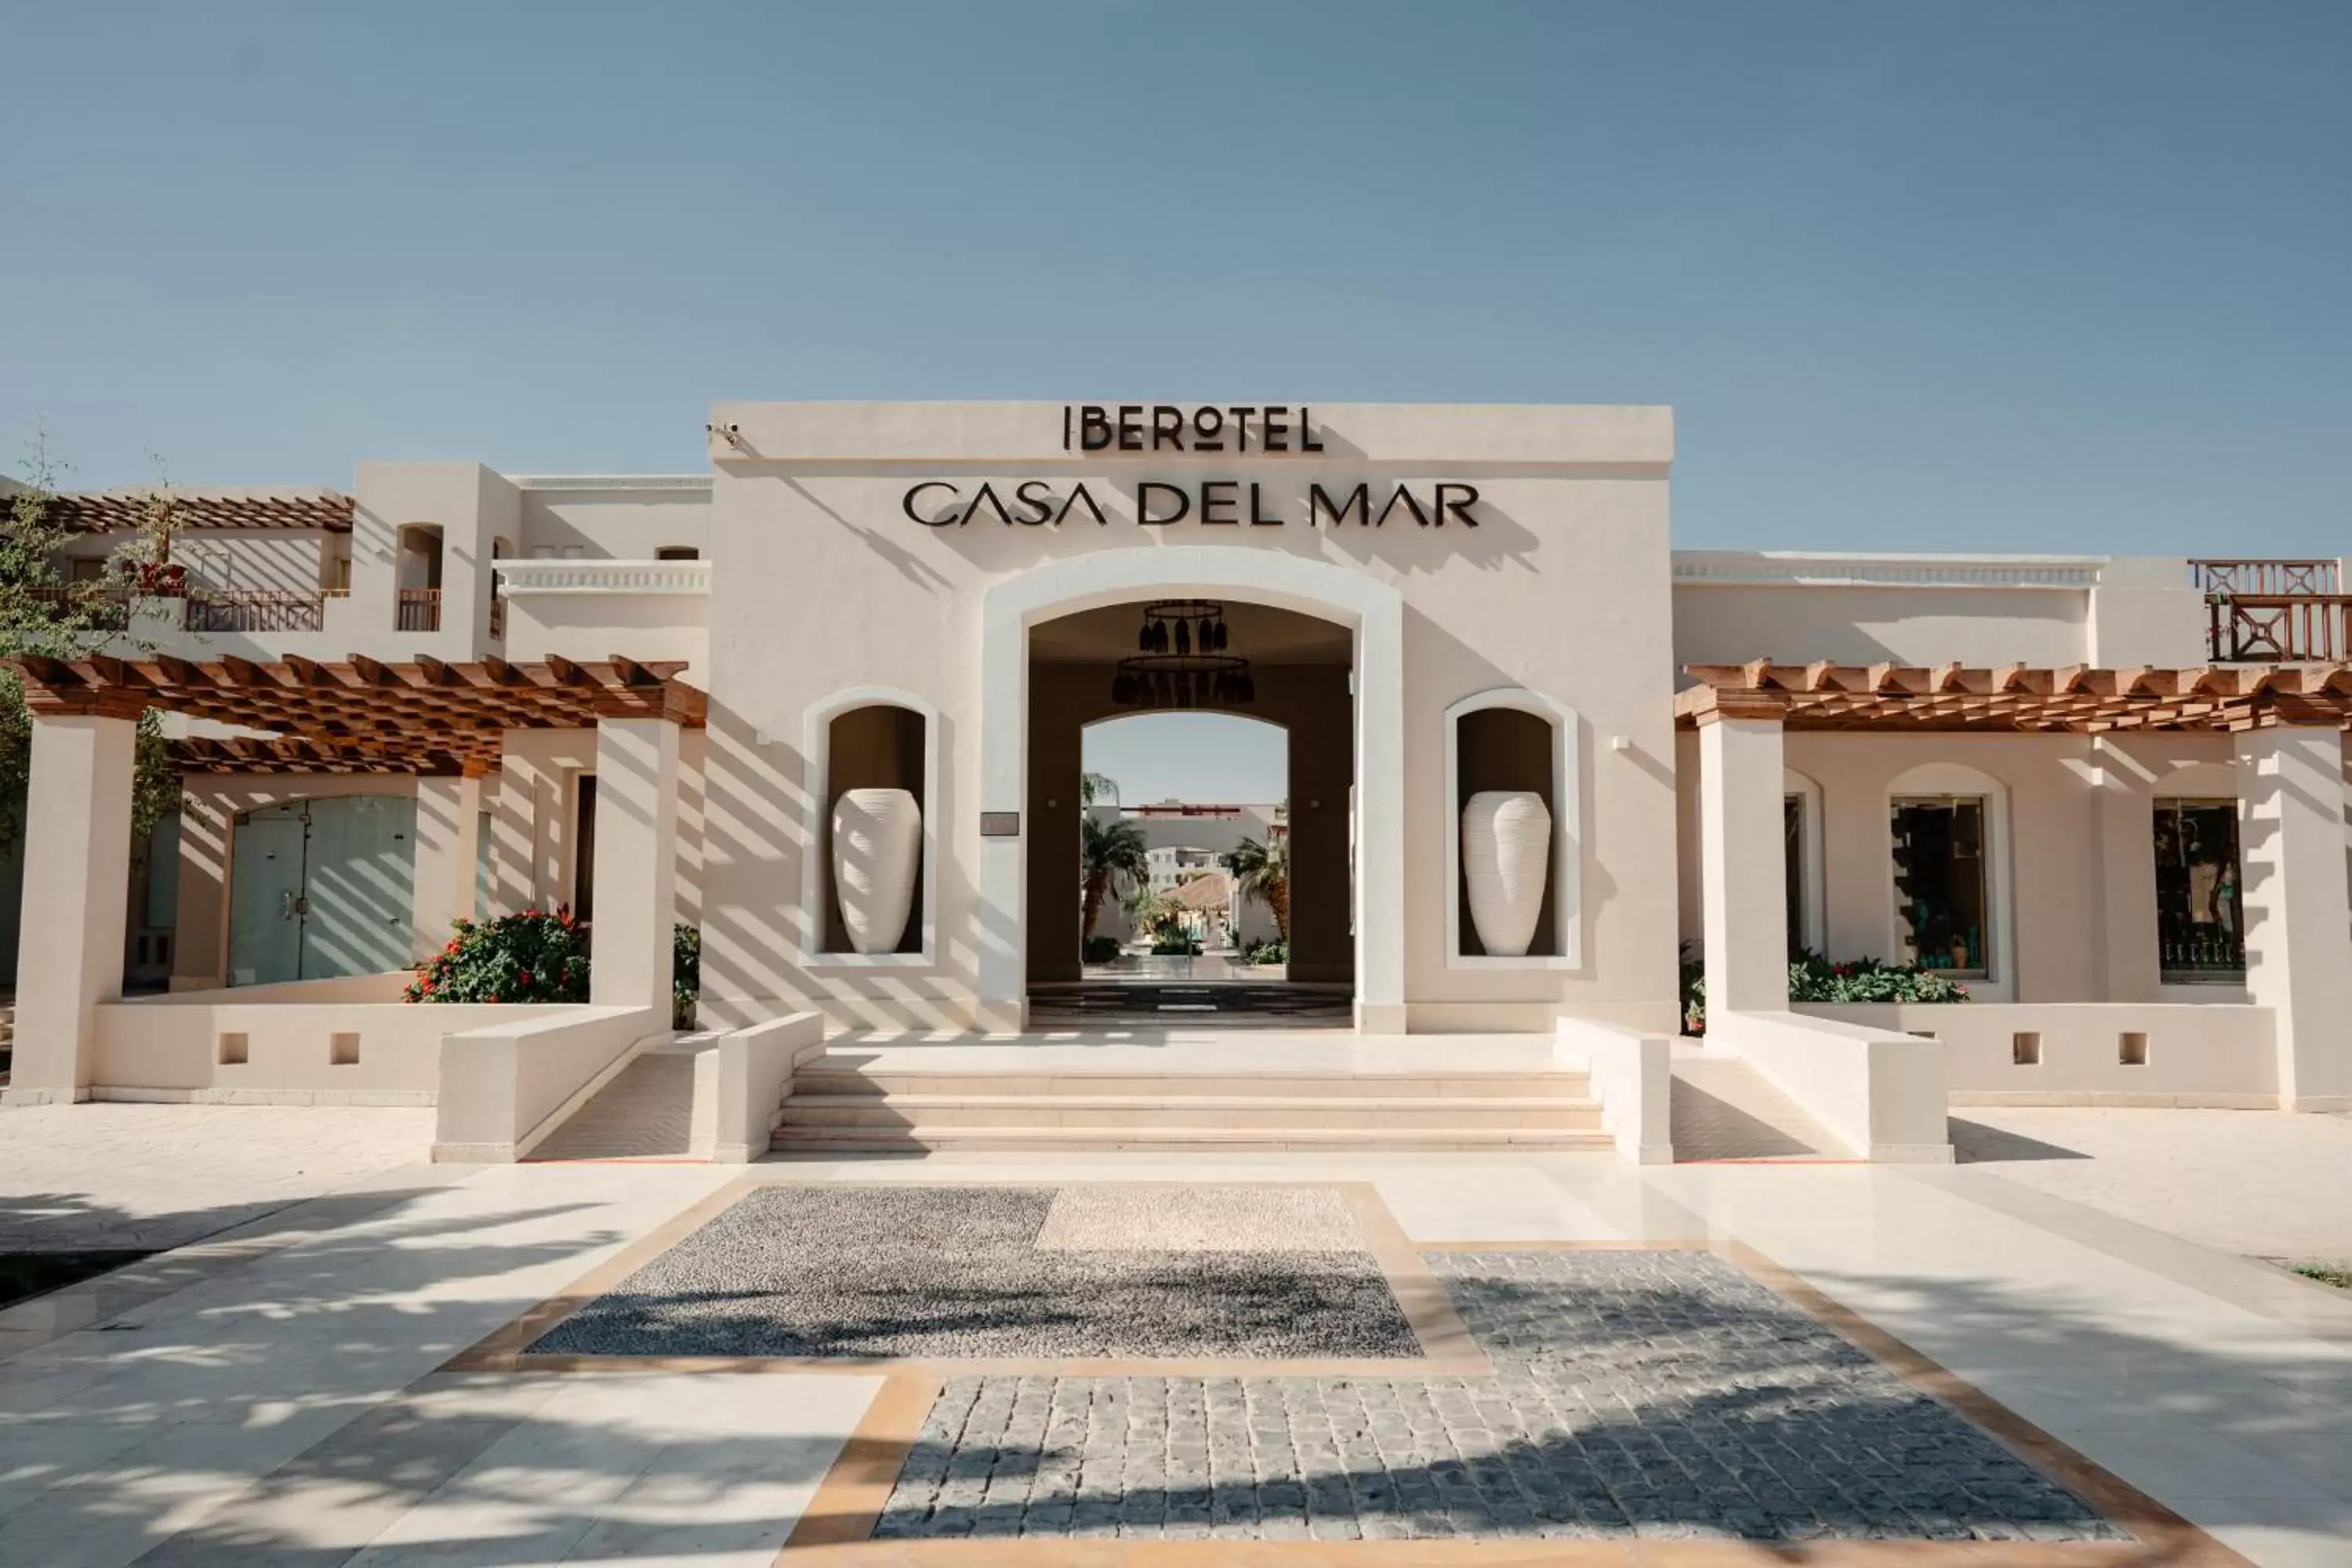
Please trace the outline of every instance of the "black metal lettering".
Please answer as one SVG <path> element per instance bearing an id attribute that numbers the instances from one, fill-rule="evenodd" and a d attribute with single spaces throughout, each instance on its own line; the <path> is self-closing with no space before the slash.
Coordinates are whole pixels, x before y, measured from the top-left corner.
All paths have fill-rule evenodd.
<path id="1" fill-rule="evenodd" d="M 1251 521 L 1252 526 L 1282 526 L 1285 520 L 1279 515 L 1268 516 L 1262 511 L 1261 484 L 1254 481 L 1249 486 Z"/>
<path id="2" fill-rule="evenodd" d="M 1151 412 L 1152 450 L 1172 449 L 1181 450 L 1184 421 L 1181 409 L 1174 405 L 1154 405 Z"/>
<path id="3" fill-rule="evenodd" d="M 1120 451 L 1139 451 L 1143 450 L 1142 405 L 1119 405 L 1118 420 L 1118 445 Z"/>
<path id="4" fill-rule="evenodd" d="M 1231 405 L 1229 411 L 1234 417 L 1237 432 L 1236 452 L 1244 452 L 1248 450 L 1248 427 L 1249 416 L 1258 411 L 1255 405 Z"/>
<path id="5" fill-rule="evenodd" d="M 1164 482 L 1145 480 L 1139 484 L 1137 497 L 1137 516 L 1139 523 L 1145 526 L 1166 526 L 1181 521 L 1190 512 L 1191 498 L 1181 487 Z M 1174 499 L 1177 508 L 1170 516 L 1156 518 L 1151 515 L 1150 498 L 1154 491 L 1164 492 Z"/>
<path id="6" fill-rule="evenodd" d="M 1407 486 L 1400 484 L 1374 523 L 1375 527 L 1384 525 L 1387 517 L 1401 500 L 1404 503 L 1418 524 L 1425 528 L 1431 525 L 1431 520 L 1413 498 Z"/>
<path id="7" fill-rule="evenodd" d="M 1288 451 L 1288 407 L 1285 405 L 1266 405 L 1263 411 L 1262 426 L 1262 449 L 1269 451 Z"/>
<path id="8" fill-rule="evenodd" d="M 1205 525 L 1238 525 L 1239 518 L 1232 513 L 1238 500 L 1235 491 L 1239 481 L 1230 480 L 1205 480 L 1201 485 L 1201 521 Z M 1226 515 L 1215 515 L 1221 508 Z"/>
<path id="9" fill-rule="evenodd" d="M 1325 448 L 1323 443 L 1313 436 L 1310 424 L 1311 409 L 1310 405 L 1299 405 L 1299 451 L 1321 453 Z"/>
<path id="10" fill-rule="evenodd" d="M 1052 497 L 1049 491 L 1041 495 L 1032 491 L 1045 491 L 1047 482 L 1041 479 L 1029 479 L 1016 486 L 1015 495 L 1019 504 L 1034 509 L 1034 517 L 1025 517 L 1020 520 L 1024 526 L 1039 526 L 1053 521 Z"/>
<path id="11" fill-rule="evenodd" d="M 1081 407 L 1079 422 L 1080 448 L 1088 452 L 1108 449 L 1116 437 L 1106 411 L 1099 405 L 1087 405 Z"/>
<path id="12" fill-rule="evenodd" d="M 1336 505 L 1319 484 L 1310 483 L 1309 525 L 1316 526 L 1318 515 L 1328 517 L 1331 527 L 1339 526 L 1345 522 L 1349 512 L 1354 511 L 1359 526 L 1369 523 L 1369 486 L 1364 483 L 1358 484 L 1348 494 L 1345 506 Z"/>
<path id="13" fill-rule="evenodd" d="M 922 517 L 915 510 L 916 499 L 924 491 L 933 488 L 949 489 L 952 498 L 956 493 L 954 485 L 945 481 L 925 481 L 908 489 L 902 499 L 902 509 L 909 519 L 926 527 L 938 528 L 961 524 L 964 519 L 961 513 L 942 516 L 935 520 Z"/>
<path id="14" fill-rule="evenodd" d="M 1214 407 L 1204 406 L 1196 410 L 1193 416 L 1194 437 L 1192 451 L 1223 451 L 1222 437 L 1224 420 L 1223 413 Z"/>
<path id="15" fill-rule="evenodd" d="M 984 502 L 1006 526 L 1013 526 L 1015 521 L 1007 511 L 1000 499 L 993 490 L 992 483 L 984 481 L 965 510 L 963 521 L 967 523 L 976 517 Z"/>
<path id="16" fill-rule="evenodd" d="M 1450 515 L 1463 525 L 1475 528 L 1478 526 L 1477 519 L 1470 515 L 1469 509 L 1478 501 L 1480 493 L 1475 486 L 1465 483 L 1439 483 L 1435 488 L 1439 525 L 1443 526 L 1445 518 Z M 1462 499 L 1456 500 L 1448 499 L 1453 492 L 1459 492 Z"/>
<path id="17" fill-rule="evenodd" d="M 1071 495 L 1052 521 L 1057 528 L 1082 502 L 1099 525 L 1108 527 L 1109 518 L 1081 481 L 1074 489 Z"/>

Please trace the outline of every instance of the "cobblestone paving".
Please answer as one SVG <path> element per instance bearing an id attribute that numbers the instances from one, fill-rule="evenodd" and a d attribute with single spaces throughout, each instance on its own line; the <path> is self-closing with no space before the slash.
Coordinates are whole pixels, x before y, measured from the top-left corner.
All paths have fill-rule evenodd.
<path id="1" fill-rule="evenodd" d="M 1967 1422 L 1717 1258 L 1688 1253 L 1529 1253 L 1434 1255 L 1430 1261 L 1498 1370 L 1492 1379 L 972 1378 L 950 1382 L 934 1405 L 875 1531 L 880 1537 L 1055 1535 L 1178 1537 L 1706 1536 L 1750 1538 L 2122 1539 L 2085 1506 Z"/>

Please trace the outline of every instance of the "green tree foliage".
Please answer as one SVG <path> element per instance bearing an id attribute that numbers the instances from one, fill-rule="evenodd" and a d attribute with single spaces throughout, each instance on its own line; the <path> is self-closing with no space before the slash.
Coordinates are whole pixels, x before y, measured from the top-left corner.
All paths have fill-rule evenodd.
<path id="1" fill-rule="evenodd" d="M 0 510 L 0 658 L 34 657 L 77 660 L 113 647 L 137 653 L 152 652 L 126 637 L 126 590 L 158 580 L 152 569 L 142 575 L 140 563 L 167 562 L 177 502 L 167 483 L 160 484 L 143 507 L 140 534 L 115 552 L 101 581 L 68 582 L 59 574 L 58 562 L 81 533 L 58 519 L 50 505 L 64 468 L 49 453 L 45 437 L 37 433 Z M 14 668 L 0 665 L 0 848 L 15 845 L 25 829 L 24 812 L 29 781 L 31 725 L 21 679 Z M 158 822 L 180 802 L 180 785 L 156 712 L 150 710 L 139 721 L 132 813 L 132 844 L 141 850 Z"/>
<path id="2" fill-rule="evenodd" d="M 1129 822 L 1101 820 L 1089 811 L 1082 815 L 1082 936 L 1093 936 L 1106 896 L 1111 892 L 1115 878 L 1133 882 L 1148 882 L 1150 873 L 1146 846 L 1140 829 Z"/>
<path id="3" fill-rule="evenodd" d="M 1241 892 L 1264 901 L 1272 914 L 1281 939 L 1287 945 L 1290 902 L 1287 835 L 1272 833 L 1265 841 L 1246 837 L 1223 859 L 1225 866 L 1235 877 Z"/>

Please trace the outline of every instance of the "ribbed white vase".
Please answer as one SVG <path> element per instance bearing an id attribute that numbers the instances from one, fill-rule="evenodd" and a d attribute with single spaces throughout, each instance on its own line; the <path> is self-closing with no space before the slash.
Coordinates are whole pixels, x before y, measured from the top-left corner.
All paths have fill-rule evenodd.
<path id="1" fill-rule="evenodd" d="M 1475 793 L 1464 808 L 1462 826 L 1462 863 L 1473 925 L 1486 954 L 1516 958 L 1527 954 L 1541 913 L 1551 857 L 1551 816 L 1541 797 L 1533 792 L 1491 791 Z"/>
<path id="2" fill-rule="evenodd" d="M 921 814 L 917 799 L 905 789 L 875 787 L 847 790 L 836 801 L 832 813 L 832 847 L 835 885 L 845 928 L 855 951 L 861 954 L 895 952 L 902 940 L 910 911 L 920 845 Z"/>

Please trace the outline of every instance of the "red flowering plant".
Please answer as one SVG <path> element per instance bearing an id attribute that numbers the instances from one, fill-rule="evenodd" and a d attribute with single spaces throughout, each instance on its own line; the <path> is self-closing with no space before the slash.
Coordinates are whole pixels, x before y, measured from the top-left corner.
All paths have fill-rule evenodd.
<path id="1" fill-rule="evenodd" d="M 419 969 L 403 994 L 409 1003 L 585 1003 L 590 997 L 590 965 L 586 931 L 563 907 L 551 913 L 532 910 L 484 921 L 457 921 L 450 942 Z"/>

